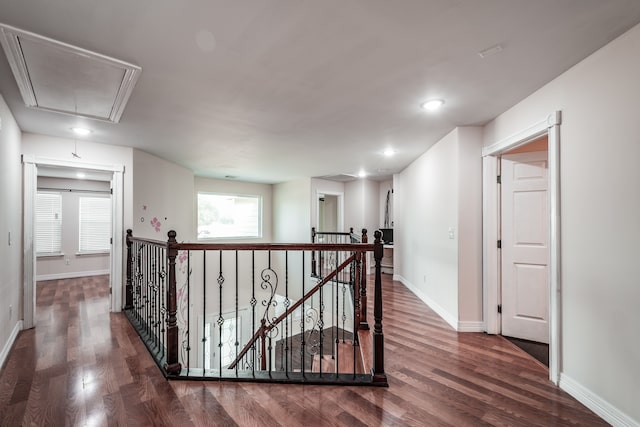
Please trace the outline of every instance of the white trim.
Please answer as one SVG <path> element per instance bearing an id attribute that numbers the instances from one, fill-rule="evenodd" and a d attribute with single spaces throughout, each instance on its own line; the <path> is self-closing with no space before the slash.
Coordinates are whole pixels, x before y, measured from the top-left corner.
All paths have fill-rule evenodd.
<path id="1" fill-rule="evenodd" d="M 457 330 L 459 332 L 484 332 L 485 328 L 485 325 L 483 321 L 458 321 L 458 325 Z"/>
<path id="2" fill-rule="evenodd" d="M 35 327 L 36 323 L 35 312 L 36 295 L 35 290 L 35 281 L 36 253 L 34 245 L 35 227 L 35 209 L 37 189 L 37 172 L 35 164 L 25 162 L 23 165 L 23 329 L 29 329 Z"/>
<path id="3" fill-rule="evenodd" d="M 501 316 L 497 311 L 497 305 L 500 300 L 500 258 L 497 243 L 499 239 L 500 211 L 497 179 L 499 163 L 495 156 L 486 156 L 482 158 L 483 164 L 483 264 L 488 267 L 483 267 L 483 317 L 487 334 L 499 334 L 501 330 Z M 486 212 L 495 212 L 495 215 L 487 215 Z"/>
<path id="4" fill-rule="evenodd" d="M 123 179 L 124 167 L 119 170 L 114 170 L 111 182 L 112 194 L 112 241 L 110 262 L 111 262 L 110 268 L 111 312 L 120 312 L 125 303 L 123 296 L 124 292 L 125 279 L 123 276 L 123 265 L 126 261 L 123 245 L 124 245 L 124 228 L 123 223 L 124 207 L 124 186 Z"/>
<path id="5" fill-rule="evenodd" d="M 394 281 L 396 279 L 402 283 L 428 306 L 455 330 L 457 331 L 459 326 L 457 318 L 430 298 L 419 289 L 402 276 L 400 275 L 394 275 Z"/>
<path id="6" fill-rule="evenodd" d="M 110 275 L 110 269 L 106 269 L 104 270 L 83 271 L 75 272 L 67 272 L 50 274 L 36 275 L 36 281 L 38 282 L 42 281 L 57 280 L 84 277 L 103 275 Z"/>
<path id="7" fill-rule="evenodd" d="M 69 161 L 52 158 L 42 157 L 30 155 L 23 155 L 23 163 L 33 163 L 40 166 L 68 167 L 78 169 L 84 169 L 115 172 L 124 172 L 124 165 L 109 165 L 86 162 Z"/>
<path id="8" fill-rule="evenodd" d="M 595 394 L 590 390 L 562 372 L 560 375 L 559 387 L 565 391 L 577 400 L 613 426 L 616 427 L 639 427 L 640 423 L 621 411 L 599 396 Z"/>
<path id="9" fill-rule="evenodd" d="M 561 283 L 560 268 L 561 264 L 560 245 L 560 138 L 561 111 L 555 111 L 542 120 L 514 134 L 483 149 L 483 280 L 484 319 L 487 333 L 500 333 L 500 318 L 497 310 L 493 310 L 500 302 L 499 265 L 500 257 L 495 244 L 499 234 L 499 210 L 495 177 L 498 171 L 497 156 L 507 151 L 527 143 L 543 135 L 548 134 L 549 194 L 549 213 L 550 219 L 549 234 L 549 284 L 549 335 L 550 340 L 549 353 L 549 377 L 554 384 L 558 384 L 561 367 Z M 495 160 L 485 160 L 491 156 Z"/>
<path id="10" fill-rule="evenodd" d="M 0 353 L 0 368 L 3 368 L 10 351 L 19 333 L 23 328 L 23 321 L 19 319 L 16 323 L 12 331 L 7 340 Z"/>
<path id="11" fill-rule="evenodd" d="M 560 378 L 561 368 L 561 275 L 560 228 L 561 224 L 560 207 L 560 126 L 557 122 L 549 128 L 548 141 L 548 160 L 549 168 L 548 172 L 549 210 L 550 217 L 549 228 L 549 272 L 550 278 L 549 312 L 550 316 L 549 329 L 549 374 L 552 381 L 557 384 Z"/>
<path id="12" fill-rule="evenodd" d="M 551 127 L 561 124 L 561 111 L 555 111 L 547 116 L 545 119 L 539 121 L 525 129 L 517 132 L 504 139 L 482 149 L 482 156 L 496 155 L 517 147 L 528 143 L 547 133 L 547 130 Z"/>

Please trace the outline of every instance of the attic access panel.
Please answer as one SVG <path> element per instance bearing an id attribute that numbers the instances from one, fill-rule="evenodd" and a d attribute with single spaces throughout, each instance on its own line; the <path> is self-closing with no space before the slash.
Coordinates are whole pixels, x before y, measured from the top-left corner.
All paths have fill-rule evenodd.
<path id="1" fill-rule="evenodd" d="M 2 24 L 0 24 L 0 42 L 3 47 L 24 101 L 27 107 L 118 123 L 141 71 L 140 67 L 93 52 Z"/>

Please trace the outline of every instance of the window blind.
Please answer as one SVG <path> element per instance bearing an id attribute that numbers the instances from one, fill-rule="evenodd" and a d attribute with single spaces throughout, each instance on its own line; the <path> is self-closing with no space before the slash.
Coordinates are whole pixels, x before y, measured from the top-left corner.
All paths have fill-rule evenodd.
<path id="1" fill-rule="evenodd" d="M 35 224 L 35 242 L 37 254 L 52 254 L 61 253 L 62 229 L 62 197 L 60 193 L 52 192 L 44 192 L 38 191 L 36 195 Z"/>
<path id="2" fill-rule="evenodd" d="M 95 197 L 83 196 L 79 198 L 79 252 L 85 252 L 110 251 L 111 225 L 111 200 L 107 197 Z"/>

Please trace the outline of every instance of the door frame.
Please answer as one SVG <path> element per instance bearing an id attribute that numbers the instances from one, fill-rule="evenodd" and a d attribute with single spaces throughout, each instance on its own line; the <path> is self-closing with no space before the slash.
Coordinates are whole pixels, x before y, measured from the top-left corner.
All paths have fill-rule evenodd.
<path id="1" fill-rule="evenodd" d="M 544 135 L 548 135 L 548 147 L 549 241 L 549 377 L 554 384 L 558 385 L 561 368 L 561 293 L 560 214 L 560 137 L 561 111 L 554 111 L 545 118 L 508 137 L 482 149 L 483 173 L 483 313 L 485 331 L 489 334 L 501 334 L 501 316 L 496 309 L 500 303 L 501 285 L 501 257 L 496 243 L 500 238 L 500 193 L 496 180 L 500 170 L 499 155 L 530 142 Z"/>
<path id="2" fill-rule="evenodd" d="M 324 191 L 317 188 L 315 198 L 315 205 L 316 209 L 315 216 L 315 226 L 319 228 L 320 220 L 320 208 L 319 201 L 320 195 L 326 195 L 337 196 L 337 231 L 344 231 L 344 192 L 328 191 Z"/>
<path id="3" fill-rule="evenodd" d="M 115 312 L 121 311 L 123 290 L 123 246 L 123 181 L 124 165 L 106 165 L 60 160 L 23 155 L 22 161 L 23 165 L 23 288 L 24 297 L 23 329 L 29 329 L 36 325 L 35 307 L 36 297 L 35 285 L 36 255 L 34 244 L 35 222 L 35 204 L 37 189 L 37 166 L 49 166 L 112 172 L 111 184 L 112 190 L 112 244 L 110 260 L 110 311 Z"/>

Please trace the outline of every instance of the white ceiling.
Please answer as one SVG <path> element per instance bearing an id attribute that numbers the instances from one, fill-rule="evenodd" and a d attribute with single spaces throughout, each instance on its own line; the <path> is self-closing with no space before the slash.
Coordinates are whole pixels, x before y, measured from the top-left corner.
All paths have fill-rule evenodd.
<path id="1" fill-rule="evenodd" d="M 70 128 L 82 122 L 93 130 L 90 141 L 138 148 L 192 169 L 197 175 L 215 177 L 235 176 L 240 180 L 273 183 L 311 176 L 355 174 L 362 169 L 379 176 L 400 171 L 456 126 L 484 124 L 640 21 L 640 0 L 249 0 L 206 0 L 183 2 L 164 0 L 55 0 L 0 0 L 0 22 L 143 67 L 142 72 L 118 125 L 26 108 L 5 57 L 0 57 L 0 89 L 23 131 L 73 138 Z M 420 103 L 433 97 L 446 101 L 443 110 L 434 115 L 419 110 Z M 483 59 L 477 53 L 500 44 L 503 51 Z M 388 160 L 381 153 L 389 147 L 397 152 Z"/>

